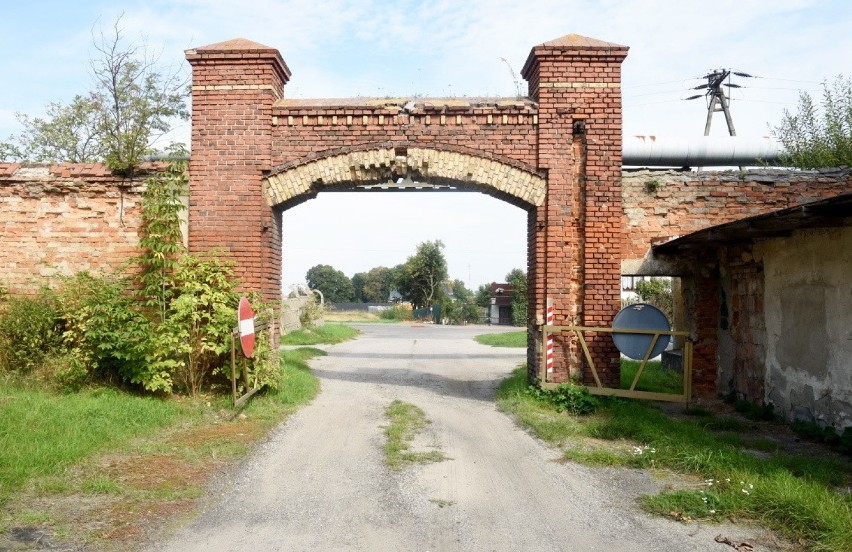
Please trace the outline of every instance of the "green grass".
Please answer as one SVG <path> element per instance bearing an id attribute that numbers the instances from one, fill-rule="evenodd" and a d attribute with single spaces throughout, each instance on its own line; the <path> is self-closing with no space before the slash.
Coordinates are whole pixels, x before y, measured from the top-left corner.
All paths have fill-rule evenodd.
<path id="1" fill-rule="evenodd" d="M 384 447 L 386 464 L 393 469 L 399 470 L 408 465 L 413 464 L 436 462 L 446 460 L 445 456 L 440 450 L 420 451 L 411 451 L 411 444 L 418 431 L 431 422 L 427 420 L 424 411 L 417 406 L 395 399 L 384 411 L 390 423 L 385 427 L 385 433 L 387 440 Z"/>
<path id="2" fill-rule="evenodd" d="M 510 347 L 523 348 L 527 347 L 527 332 L 523 330 L 500 333 L 494 333 L 478 335 L 473 338 L 481 344 L 499 347 Z"/>
<path id="3" fill-rule="evenodd" d="M 87 456 L 118 446 L 132 437 L 156 431 L 177 421 L 186 414 L 182 405 L 177 402 L 136 396 L 108 389 L 87 390 L 74 394 L 57 394 L 45 391 L 29 389 L 6 383 L 0 386 L 0 502 L 5 501 L 9 495 L 33 477 L 54 475 Z"/>
<path id="4" fill-rule="evenodd" d="M 170 432 L 190 426 L 209 427 L 212 413 L 229 411 L 229 397 L 211 397 L 195 399 L 160 399 L 136 396 L 118 390 L 101 388 L 65 394 L 33 389 L 7 381 L 0 384 L 0 472 L 0 505 L 31 481 L 39 492 L 63 494 L 77 489 L 92 494 L 121 493 L 121 486 L 108 478 L 95 476 L 79 483 L 66 480 L 68 468 L 82 464 L 98 455 L 131 450 L 139 454 L 173 454 L 177 449 L 167 436 Z M 319 390 L 319 380 L 310 373 L 306 360 L 326 353 L 317 349 L 302 348 L 281 352 L 282 386 L 278 389 L 255 396 L 243 412 L 265 430 L 315 397 Z M 208 458 L 232 458 L 244 453 L 251 445 L 245 442 L 234 442 L 224 439 L 187 447 L 183 456 L 192 461 Z"/>
<path id="5" fill-rule="evenodd" d="M 334 344 L 343 342 L 352 339 L 361 332 L 349 326 L 341 324 L 324 324 L 324 325 L 312 328 L 307 328 L 294 331 L 282 336 L 280 341 L 282 345 L 303 345 Z"/>
<path id="6" fill-rule="evenodd" d="M 728 433 L 732 425 L 703 412 L 691 419 L 671 419 L 650 403 L 620 399 L 607 399 L 595 414 L 587 416 L 561 415 L 526 392 L 526 367 L 521 367 L 502 383 L 497 394 L 498 408 L 514 415 L 518 422 L 537 436 L 562 448 L 566 459 L 597 465 L 663 469 L 695 476 L 697 481 L 692 487 L 668 491 L 641 499 L 645 508 L 660 515 L 677 514 L 678 519 L 700 519 L 720 521 L 727 518 L 757 520 L 797 541 L 803 540 L 811 550 L 852 550 L 852 498 L 836 490 L 849 486 L 852 475 L 848 464 L 825 457 L 805 457 L 787 453 L 756 437 Z M 751 451 L 756 448 L 768 451 L 758 457 Z"/>
<path id="7" fill-rule="evenodd" d="M 319 380 L 312 374 L 306 361 L 315 357 L 328 355 L 325 351 L 310 347 L 302 347 L 294 350 L 282 350 L 280 355 L 282 367 L 282 385 L 278 390 L 268 393 L 270 397 L 275 399 L 278 404 L 290 409 L 294 410 L 313 400 L 319 391 Z"/>
<path id="8" fill-rule="evenodd" d="M 675 394 L 683 394 L 683 377 L 681 373 L 663 369 L 660 361 L 649 361 L 646 365 L 635 388 L 635 390 Z M 632 383 L 642 361 L 621 359 L 621 376 L 620 385 L 622 389 L 628 389 Z"/>

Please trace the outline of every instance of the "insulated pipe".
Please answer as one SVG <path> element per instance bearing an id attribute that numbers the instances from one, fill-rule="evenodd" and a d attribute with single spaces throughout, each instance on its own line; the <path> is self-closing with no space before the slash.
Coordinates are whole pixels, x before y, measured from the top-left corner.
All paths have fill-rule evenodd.
<path id="1" fill-rule="evenodd" d="M 636 136 L 623 139 L 623 166 L 683 167 L 696 166 L 700 167 L 723 166 L 753 166 L 777 163 L 784 151 L 780 145 L 768 138 L 748 138 L 736 137 L 677 139 L 659 139 L 655 136 Z M 174 156 L 158 154 L 143 157 L 144 162 L 169 160 L 188 161 L 190 156 Z"/>
<path id="2" fill-rule="evenodd" d="M 714 166 L 752 166 L 777 163 L 784 151 L 780 145 L 767 138 L 749 138 L 735 137 L 680 139 L 658 139 L 654 136 L 636 136 L 625 138 L 623 148 L 623 166 L 705 167 Z"/>

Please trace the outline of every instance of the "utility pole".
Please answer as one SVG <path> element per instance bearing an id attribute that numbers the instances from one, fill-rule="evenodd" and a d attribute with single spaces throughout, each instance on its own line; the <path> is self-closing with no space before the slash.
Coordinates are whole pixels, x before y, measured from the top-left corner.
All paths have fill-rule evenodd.
<path id="1" fill-rule="evenodd" d="M 723 112 L 726 120 L 728 130 L 730 136 L 736 136 L 736 132 L 734 126 L 729 105 L 729 99 L 724 90 L 723 85 L 732 88 L 741 88 L 741 86 L 736 84 L 730 83 L 729 78 L 731 74 L 743 77 L 753 77 L 746 73 L 735 72 L 725 69 L 718 69 L 702 77 L 707 79 L 707 83 L 694 87 L 695 90 L 706 89 L 707 91 L 704 95 L 707 99 L 707 117 L 705 127 L 704 136 L 709 136 L 710 132 L 713 114 L 717 112 Z M 691 100 L 703 97 L 700 94 L 685 98 L 687 100 Z M 727 79 L 728 83 L 724 84 Z"/>
<path id="2" fill-rule="evenodd" d="M 708 106 L 708 111 L 704 134 L 709 137 L 713 113 L 721 111 L 724 113 L 730 137 L 736 135 L 729 107 L 729 103 L 722 86 L 723 82 L 730 76 L 730 70 L 717 70 L 705 76 L 708 80 L 708 90 L 706 94 L 709 99 Z"/>

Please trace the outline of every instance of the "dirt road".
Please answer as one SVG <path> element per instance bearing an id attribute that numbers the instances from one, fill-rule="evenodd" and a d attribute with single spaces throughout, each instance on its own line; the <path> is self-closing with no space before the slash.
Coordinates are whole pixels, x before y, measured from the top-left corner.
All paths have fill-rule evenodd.
<path id="1" fill-rule="evenodd" d="M 635 504 L 636 495 L 657 490 L 659 484 L 648 474 L 631 470 L 601 470 L 556 462 L 559 454 L 515 427 L 509 418 L 495 409 L 492 396 L 498 383 L 524 359 L 524 350 L 480 346 L 471 338 L 492 328 L 394 325 L 362 325 L 360 339 L 328 348 L 330 355 L 311 362 L 323 386 L 319 397 L 280 428 L 233 477 L 196 522 L 153 550 L 422 551 L 704 550 L 722 552 L 733 549 L 712 540 L 720 532 L 738 541 L 753 537 L 746 528 L 683 524 L 642 514 Z M 451 459 L 392 472 L 383 464 L 384 409 L 396 398 L 420 406 L 432 422 L 414 444 L 417 449 L 439 448 Z"/>

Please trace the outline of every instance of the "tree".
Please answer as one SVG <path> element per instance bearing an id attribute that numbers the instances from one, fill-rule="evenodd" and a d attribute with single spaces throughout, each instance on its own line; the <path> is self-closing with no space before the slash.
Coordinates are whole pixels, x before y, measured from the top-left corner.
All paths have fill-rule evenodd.
<path id="1" fill-rule="evenodd" d="M 667 317 L 669 321 L 673 321 L 673 313 L 674 301 L 671 278 L 651 278 L 649 279 L 641 279 L 636 284 L 636 292 L 642 302 L 652 305 L 660 309 Z"/>
<path id="2" fill-rule="evenodd" d="M 306 277 L 307 282 L 310 288 L 318 290 L 322 293 L 327 302 L 336 303 L 353 301 L 355 296 L 354 288 L 350 279 L 341 271 L 335 269 L 328 265 L 319 264 L 308 270 Z"/>
<path id="3" fill-rule="evenodd" d="M 353 288 L 354 300 L 355 302 L 364 303 L 368 302 L 364 293 L 364 287 L 366 282 L 367 274 L 362 272 L 354 274 L 351 280 Z"/>
<path id="4" fill-rule="evenodd" d="M 477 323 L 482 321 L 483 316 L 482 309 L 476 303 L 474 293 L 467 289 L 461 280 L 456 279 L 449 283 L 449 287 L 452 291 L 453 299 L 445 298 L 442 304 L 442 316 L 449 321 L 450 324 L 456 324 Z"/>
<path id="5" fill-rule="evenodd" d="M 512 286 L 513 290 L 512 295 L 512 321 L 514 326 L 527 326 L 528 321 L 527 317 L 528 303 L 527 297 L 528 285 L 527 273 L 519 269 L 514 269 L 506 275 L 506 283 Z"/>
<path id="6" fill-rule="evenodd" d="M 852 166 L 852 79 L 838 75 L 833 84 L 823 83 L 823 95 L 821 110 L 816 107 L 812 98 L 807 92 L 800 92 L 798 110 L 795 115 L 785 109 L 781 124 L 772 130 L 773 136 L 780 141 L 786 151 L 782 159 L 783 164 L 804 169 L 824 167 Z"/>
<path id="7" fill-rule="evenodd" d="M 403 273 L 397 282 L 402 296 L 416 307 L 427 307 L 440 302 L 442 291 L 441 286 L 446 280 L 448 276 L 447 264 L 442 251 L 444 244 L 439 240 L 419 243 L 415 254 L 409 257 L 404 266 Z"/>
<path id="8" fill-rule="evenodd" d="M 483 308 L 489 308 L 491 304 L 491 286 L 488 284 L 481 284 L 478 288 L 475 295 L 475 301 L 477 305 Z"/>
<path id="9" fill-rule="evenodd" d="M 388 301 L 390 292 L 395 286 L 393 270 L 382 266 L 371 269 L 365 276 L 364 287 L 363 291 L 366 302 L 377 303 L 384 303 Z"/>
<path id="10" fill-rule="evenodd" d="M 96 103 L 90 98 L 77 95 L 68 106 L 57 102 L 49 103 L 46 108 L 46 118 L 34 117 L 19 113 L 15 116 L 23 128 L 22 133 L 16 137 L 11 137 L 9 143 L 0 144 L 0 159 L 24 159 L 37 162 L 49 162 L 66 161 L 74 163 L 94 162 L 104 160 L 106 156 L 105 143 L 99 138 L 100 134 Z"/>
<path id="11" fill-rule="evenodd" d="M 105 161 L 112 170 L 119 174 L 131 175 L 146 155 L 153 152 L 152 145 L 155 140 L 170 130 L 172 118 L 188 119 L 186 79 L 177 72 L 165 75 L 156 68 L 156 60 L 149 55 L 143 46 L 124 43 L 118 17 L 109 34 L 92 37 L 97 55 L 90 63 L 94 84 L 93 90 L 84 95 L 77 95 L 70 104 L 52 103 L 47 106 L 45 118 L 16 114 L 24 129 L 19 135 L 10 137 L 9 142 L 0 144 L 0 158 L 49 162 L 69 161 L 74 162 Z"/>

